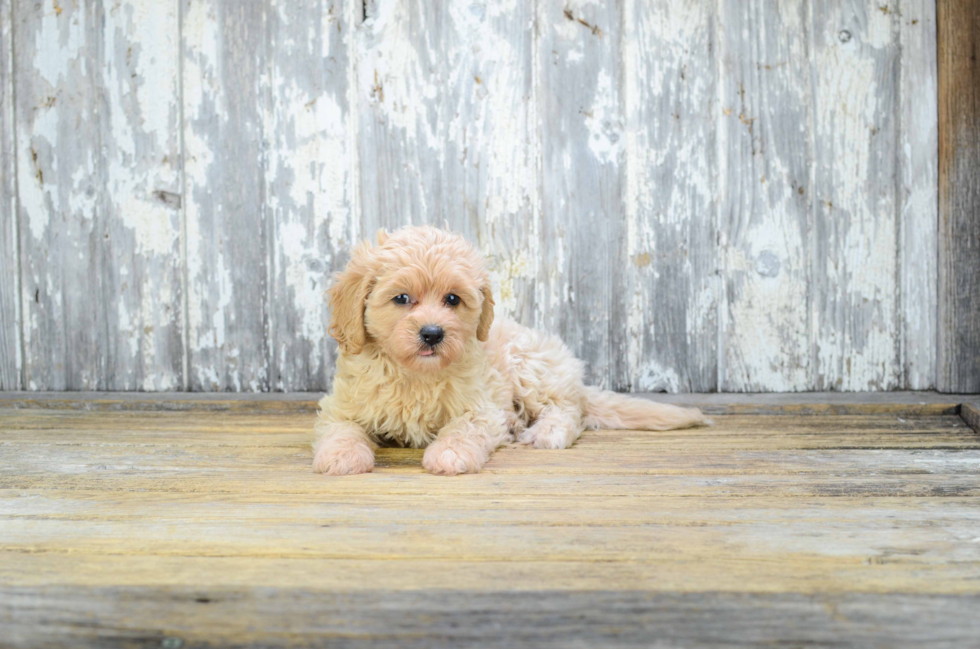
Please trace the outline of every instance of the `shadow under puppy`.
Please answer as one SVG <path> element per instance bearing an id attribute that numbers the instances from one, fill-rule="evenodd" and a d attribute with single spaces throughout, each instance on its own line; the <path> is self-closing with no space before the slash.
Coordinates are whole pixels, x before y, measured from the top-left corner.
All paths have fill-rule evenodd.
<path id="1" fill-rule="evenodd" d="M 623 396 L 583 385 L 583 365 L 558 338 L 506 321 L 494 323 L 492 294 L 483 258 L 460 236 L 432 227 L 406 227 L 391 234 L 379 231 L 377 247 L 365 242 L 356 247 L 346 268 L 329 291 L 332 319 L 329 331 L 341 347 L 332 393 L 322 398 L 315 428 L 313 470 L 334 476 L 372 471 L 377 443 L 383 440 L 401 446 L 425 448 L 422 464 L 430 473 L 446 475 L 479 472 L 495 449 L 512 440 L 546 449 L 565 449 L 575 442 L 584 428 L 663 430 L 693 426 L 706 422 L 700 411 Z"/>

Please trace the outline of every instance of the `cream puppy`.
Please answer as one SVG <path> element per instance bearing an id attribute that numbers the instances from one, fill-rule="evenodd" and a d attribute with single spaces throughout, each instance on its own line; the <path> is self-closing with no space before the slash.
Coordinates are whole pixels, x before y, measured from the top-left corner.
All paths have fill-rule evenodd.
<path id="1" fill-rule="evenodd" d="M 389 235 L 381 230 L 376 247 L 366 242 L 356 247 L 346 268 L 329 291 L 332 319 L 329 331 L 341 347 L 332 393 L 322 398 L 316 422 L 313 469 L 333 476 L 371 472 L 378 442 L 426 449 L 421 464 L 431 473 L 445 475 L 479 472 L 496 448 L 513 440 L 542 449 L 565 449 L 587 428 L 664 430 L 704 424 L 701 412 L 598 390 L 583 384 L 583 365 L 558 338 L 506 321 L 494 323 L 492 294 L 483 258 L 462 237 L 433 227 L 406 227 Z"/>

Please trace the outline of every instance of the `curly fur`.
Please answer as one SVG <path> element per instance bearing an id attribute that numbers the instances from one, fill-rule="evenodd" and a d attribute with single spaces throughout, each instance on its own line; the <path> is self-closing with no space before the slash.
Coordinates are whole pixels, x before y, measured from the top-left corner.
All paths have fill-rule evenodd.
<path id="1" fill-rule="evenodd" d="M 426 449 L 422 466 L 431 473 L 443 475 L 478 472 L 498 446 L 513 440 L 540 448 L 560 449 L 570 447 L 585 428 L 626 428 L 664 430 L 704 424 L 705 420 L 699 410 L 680 408 L 603 391 L 583 385 L 583 365 L 558 338 L 508 321 L 494 322 L 492 294 L 483 258 L 460 236 L 431 227 L 407 227 L 390 234 L 379 232 L 377 246 L 361 243 L 329 292 L 332 314 L 330 332 L 341 346 L 332 393 L 322 398 L 315 428 L 313 470 L 335 476 L 372 471 L 375 447 L 381 442 Z M 419 332 L 426 325 L 440 326 L 445 338 L 432 349 L 422 343 Z M 444 299 L 449 292 L 461 298 L 458 306 L 449 306 Z M 394 297 L 405 294 L 412 300 L 406 305 L 395 304 Z"/>

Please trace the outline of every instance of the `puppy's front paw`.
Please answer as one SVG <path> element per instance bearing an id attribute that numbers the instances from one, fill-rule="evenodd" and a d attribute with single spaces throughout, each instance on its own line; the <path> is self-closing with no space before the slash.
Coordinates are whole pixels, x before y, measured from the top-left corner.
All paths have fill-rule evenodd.
<path id="1" fill-rule="evenodd" d="M 314 451 L 313 470 L 318 473 L 324 473 L 330 475 L 347 475 L 371 472 L 374 465 L 374 452 L 365 441 L 354 437 L 331 437 L 323 440 L 317 445 Z"/>
<path id="2" fill-rule="evenodd" d="M 488 454 L 479 445 L 471 441 L 455 438 L 439 439 L 431 444 L 426 450 L 423 456 L 422 465 L 428 472 L 438 475 L 455 475 L 463 473 L 478 473 L 487 460 Z"/>
<path id="3" fill-rule="evenodd" d="M 564 449 L 570 447 L 578 437 L 577 430 L 572 422 L 566 422 L 561 420 L 541 419 L 518 436 L 518 442 L 525 444 L 532 444 L 539 449 Z"/>

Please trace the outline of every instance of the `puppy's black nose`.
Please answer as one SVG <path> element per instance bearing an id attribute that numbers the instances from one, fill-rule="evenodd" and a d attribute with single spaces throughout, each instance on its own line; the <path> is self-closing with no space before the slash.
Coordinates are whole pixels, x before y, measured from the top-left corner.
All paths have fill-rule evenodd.
<path id="1" fill-rule="evenodd" d="M 444 337 L 444 332 L 441 327 L 433 325 L 426 325 L 421 328 L 419 334 L 420 337 L 425 344 L 431 347 L 436 345 L 442 341 Z"/>

